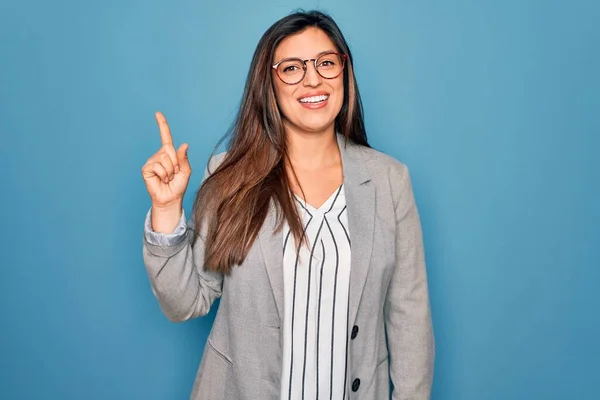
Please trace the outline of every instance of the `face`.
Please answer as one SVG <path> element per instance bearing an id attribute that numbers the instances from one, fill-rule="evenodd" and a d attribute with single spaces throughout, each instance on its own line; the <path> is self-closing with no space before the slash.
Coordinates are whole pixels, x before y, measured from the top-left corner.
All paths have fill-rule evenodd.
<path id="1" fill-rule="evenodd" d="M 323 78 L 315 69 L 315 63 L 308 60 L 306 74 L 300 83 L 293 84 L 285 84 L 277 75 L 275 70 L 272 71 L 275 92 L 280 109 L 283 115 L 284 125 L 293 131 L 307 133 L 333 131 L 335 119 L 341 110 L 344 96 L 343 79 L 343 73 L 332 79 Z M 319 29 L 311 27 L 297 34 L 285 38 L 276 49 L 274 57 L 274 64 L 288 57 L 299 58 L 303 60 L 316 58 L 322 53 L 330 51 L 337 52 L 336 47 L 326 33 Z"/>

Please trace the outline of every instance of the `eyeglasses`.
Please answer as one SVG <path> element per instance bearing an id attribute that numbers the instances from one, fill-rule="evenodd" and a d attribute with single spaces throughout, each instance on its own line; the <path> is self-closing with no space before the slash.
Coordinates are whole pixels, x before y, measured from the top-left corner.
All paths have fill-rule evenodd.
<path id="1" fill-rule="evenodd" d="M 333 52 L 321 54 L 317 59 L 309 59 L 303 60 L 299 58 L 287 58 L 280 61 L 272 66 L 280 80 L 285 83 L 291 85 L 301 82 L 305 77 L 307 69 L 307 62 L 313 61 L 315 69 L 320 76 L 326 79 L 332 79 L 338 77 L 343 71 L 347 55 Z"/>

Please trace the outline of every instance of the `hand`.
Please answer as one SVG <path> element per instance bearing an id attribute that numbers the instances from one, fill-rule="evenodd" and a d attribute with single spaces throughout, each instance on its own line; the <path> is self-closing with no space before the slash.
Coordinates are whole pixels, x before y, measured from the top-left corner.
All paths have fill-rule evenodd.
<path id="1" fill-rule="evenodd" d="M 173 143 L 169 127 L 165 118 L 162 113 L 158 112 L 155 115 L 159 127 L 162 145 L 160 149 L 148 159 L 142 168 L 142 175 L 146 185 L 147 190 L 151 198 L 153 208 L 159 208 L 180 207 L 192 172 L 187 155 L 188 145 L 183 143 L 176 152 Z"/>

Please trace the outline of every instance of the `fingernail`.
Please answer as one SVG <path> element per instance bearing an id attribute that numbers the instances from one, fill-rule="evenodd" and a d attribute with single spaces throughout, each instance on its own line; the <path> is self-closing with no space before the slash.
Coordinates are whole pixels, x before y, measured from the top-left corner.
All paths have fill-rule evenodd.
<path id="1" fill-rule="evenodd" d="M 178 173 L 180 169 L 181 168 L 177 165 L 175 168 L 175 173 Z"/>

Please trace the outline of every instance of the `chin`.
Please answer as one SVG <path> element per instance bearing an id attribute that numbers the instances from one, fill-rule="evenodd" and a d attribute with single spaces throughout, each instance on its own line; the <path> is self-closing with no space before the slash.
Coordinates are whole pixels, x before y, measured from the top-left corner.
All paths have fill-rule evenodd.
<path id="1" fill-rule="evenodd" d="M 314 115 L 306 119 L 306 115 L 305 117 L 296 119 L 296 121 L 289 121 L 293 123 L 292 124 L 305 131 L 314 132 L 321 132 L 331 128 L 335 123 L 335 118 L 331 118 L 330 116 L 322 116 Z"/>
<path id="2" fill-rule="evenodd" d="M 325 131 L 329 129 L 334 125 L 334 121 L 329 122 L 325 123 L 308 122 L 295 125 L 299 128 L 305 131 L 319 133 Z"/>

